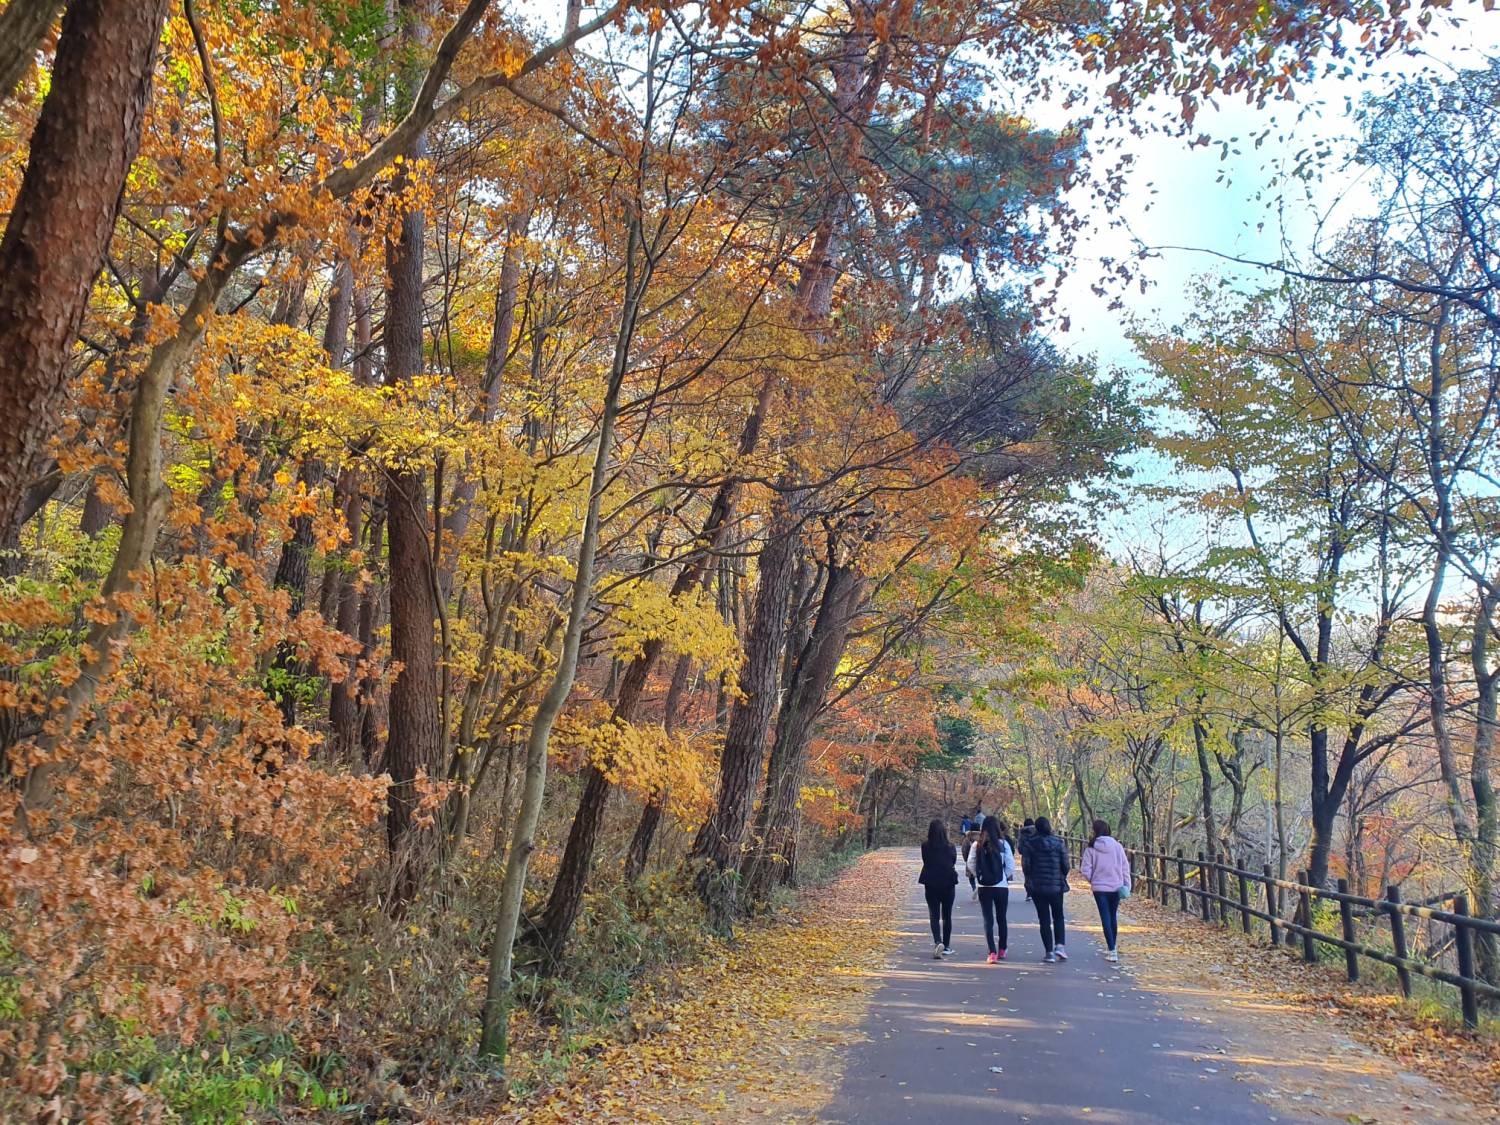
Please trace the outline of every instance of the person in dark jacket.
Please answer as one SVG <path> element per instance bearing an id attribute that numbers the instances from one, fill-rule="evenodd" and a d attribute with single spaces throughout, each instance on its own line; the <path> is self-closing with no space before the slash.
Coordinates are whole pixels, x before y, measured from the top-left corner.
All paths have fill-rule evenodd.
<path id="1" fill-rule="evenodd" d="M 1025 868 L 1029 866 L 1027 859 L 1027 851 L 1036 834 L 1035 823 L 1032 818 L 1026 818 L 1018 834 L 1017 854 L 1022 862 L 1026 901 L 1031 901 L 1031 894 L 1029 878 L 1024 875 Z"/>
<path id="2" fill-rule="evenodd" d="M 1066 961 L 1065 938 L 1064 896 L 1068 889 L 1069 858 L 1064 842 L 1053 834 L 1048 818 L 1040 817 L 1035 822 L 1035 835 L 1025 855 L 1025 878 L 1037 911 L 1043 944 L 1046 951 L 1044 962 Z"/>
<path id="3" fill-rule="evenodd" d="M 921 847 L 922 868 L 918 880 L 924 887 L 934 945 L 933 958 L 938 959 L 951 954 L 952 912 L 958 878 L 956 868 L 957 850 L 949 840 L 943 822 L 938 818 L 930 822 L 928 837 Z"/>
<path id="4" fill-rule="evenodd" d="M 969 858 L 973 848 L 980 838 L 980 826 L 974 825 L 967 831 L 960 849 L 966 872 Z M 971 891 L 971 899 L 977 901 L 978 895 L 976 877 L 971 871 L 967 875 Z"/>

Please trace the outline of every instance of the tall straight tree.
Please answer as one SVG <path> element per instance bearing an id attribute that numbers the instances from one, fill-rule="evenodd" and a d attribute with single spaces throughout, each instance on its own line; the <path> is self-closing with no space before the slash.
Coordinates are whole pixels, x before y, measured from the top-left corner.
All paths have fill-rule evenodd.
<path id="1" fill-rule="evenodd" d="M 387 471 L 385 492 L 390 575 L 391 658 L 402 667 L 391 688 L 389 731 L 384 761 L 391 780 L 387 804 L 387 838 L 393 861 L 390 902 L 397 907 L 415 897 L 425 870 L 435 857 L 436 831 L 418 820 L 421 778 L 439 781 L 444 767 L 435 625 L 439 608 L 425 466 L 414 459 Z M 400 387 L 422 373 L 424 352 L 423 260 L 425 217 L 419 205 L 402 212 L 399 234 L 386 243 L 387 286 L 384 343 L 387 383 Z M 407 60 L 421 60 L 428 46 L 433 8 L 431 0 L 401 0 L 402 51 Z M 427 154 L 426 132 L 412 137 L 396 185 L 410 187 L 407 168 Z M 403 105 L 410 100 L 422 75 L 407 62 L 397 74 Z"/>
<path id="2" fill-rule="evenodd" d="M 25 174 L 0 246 L 0 543 L 11 541 L 18 528 L 27 482 L 57 427 L 57 414 L 64 394 L 70 353 L 113 230 L 126 176 L 139 146 L 159 40 L 168 4 L 163 0 L 121 4 L 110 0 L 75 0 L 66 10 L 48 94 L 32 137 Z M 5 16 L 32 6 L 19 2 L 6 7 Z"/>

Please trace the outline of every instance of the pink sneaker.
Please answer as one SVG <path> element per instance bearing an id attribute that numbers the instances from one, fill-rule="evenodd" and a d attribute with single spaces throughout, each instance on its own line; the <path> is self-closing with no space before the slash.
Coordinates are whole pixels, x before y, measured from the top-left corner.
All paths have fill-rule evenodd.
<path id="1" fill-rule="evenodd" d="M 1002 949 L 998 951 L 997 960 L 1004 960 L 1006 957 L 1006 949 Z"/>
<path id="2" fill-rule="evenodd" d="M 990 964 L 994 964 L 998 962 L 999 958 L 996 953 L 992 952 L 988 954 L 987 963 Z"/>

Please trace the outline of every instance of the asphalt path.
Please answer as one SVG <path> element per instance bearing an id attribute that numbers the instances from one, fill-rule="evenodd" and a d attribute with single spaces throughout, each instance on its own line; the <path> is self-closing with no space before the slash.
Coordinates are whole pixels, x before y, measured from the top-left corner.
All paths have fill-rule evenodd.
<path id="1" fill-rule="evenodd" d="M 1106 963 L 1093 897 L 1075 889 L 1067 898 L 1069 961 L 1046 965 L 1034 908 L 1018 884 L 1010 889 L 1008 959 L 987 966 L 981 914 L 963 881 L 954 908 L 954 956 L 935 962 L 923 894 L 914 879 L 921 863 L 912 852 L 913 889 L 900 922 L 900 947 L 886 970 L 865 1022 L 866 1041 L 850 1049 L 840 1087 L 821 1119 L 858 1125 L 1006 1122 L 1142 1125 L 1146 1123 L 1210 1122 L 1219 1125 L 1310 1120 L 1255 1100 L 1255 1085 L 1239 1076 L 1225 1055 L 1228 1041 L 1207 1022 L 1175 1010 L 1166 997 L 1135 986 L 1129 974 L 1128 934 L 1121 935 L 1122 964 Z M 1129 923 L 1129 902 L 1122 905 L 1121 928 Z"/>

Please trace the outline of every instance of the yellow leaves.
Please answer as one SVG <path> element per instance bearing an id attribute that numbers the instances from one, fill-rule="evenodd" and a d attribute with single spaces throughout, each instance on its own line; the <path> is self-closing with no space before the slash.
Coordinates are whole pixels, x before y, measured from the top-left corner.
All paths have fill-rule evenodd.
<path id="1" fill-rule="evenodd" d="M 674 598 L 667 589 L 647 577 L 620 584 L 604 599 L 616 627 L 613 639 L 614 654 L 618 659 L 629 660 L 640 654 L 648 641 L 661 641 L 669 650 L 695 658 L 711 678 L 725 673 L 733 680 L 741 656 L 739 641 L 732 625 L 724 622 L 711 598 L 697 588 Z"/>
<path id="2" fill-rule="evenodd" d="M 553 739 L 556 751 L 580 755 L 583 760 L 601 770 L 611 783 L 642 799 L 663 802 L 667 813 L 687 823 L 707 811 L 712 795 L 705 780 L 712 776 L 712 743 L 683 734 L 668 734 L 661 725 L 611 721 L 595 725 L 575 714 L 560 721 Z"/>

